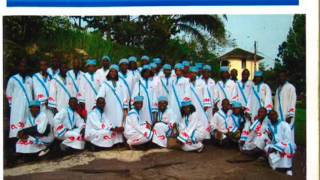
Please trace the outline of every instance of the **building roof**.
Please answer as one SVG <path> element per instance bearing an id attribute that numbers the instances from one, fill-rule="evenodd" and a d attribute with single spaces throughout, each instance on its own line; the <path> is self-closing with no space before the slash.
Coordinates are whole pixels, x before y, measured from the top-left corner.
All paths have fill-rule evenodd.
<path id="1" fill-rule="evenodd" d="M 221 61 L 235 58 L 237 59 L 254 60 L 254 53 L 252 53 L 248 51 L 244 50 L 240 48 L 236 48 L 219 57 L 220 62 Z M 264 58 L 264 57 L 257 55 L 256 54 L 257 61 L 258 61 Z"/>

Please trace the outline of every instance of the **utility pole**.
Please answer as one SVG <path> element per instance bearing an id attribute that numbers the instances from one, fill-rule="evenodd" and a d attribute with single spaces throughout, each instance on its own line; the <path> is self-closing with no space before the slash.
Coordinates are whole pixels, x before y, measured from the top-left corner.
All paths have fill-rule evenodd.
<path id="1" fill-rule="evenodd" d="M 254 41 L 254 74 L 256 72 L 256 68 L 257 56 L 257 43 L 258 42 Z"/>

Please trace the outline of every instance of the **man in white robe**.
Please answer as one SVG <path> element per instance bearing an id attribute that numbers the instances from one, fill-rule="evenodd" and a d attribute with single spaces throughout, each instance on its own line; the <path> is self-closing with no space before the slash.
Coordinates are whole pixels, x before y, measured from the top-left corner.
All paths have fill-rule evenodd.
<path id="1" fill-rule="evenodd" d="M 133 78 L 134 79 L 132 89 L 133 90 L 135 85 L 136 85 L 140 78 L 140 72 L 137 67 L 137 58 L 135 56 L 131 56 L 128 58 L 129 64 L 129 75 L 130 73 Z"/>
<path id="2" fill-rule="evenodd" d="M 157 86 L 156 90 L 156 94 L 157 98 L 161 96 L 165 96 L 169 98 L 170 96 L 171 91 L 173 82 L 173 78 L 171 76 L 171 71 L 172 73 L 171 66 L 172 65 L 166 64 L 163 67 L 163 73 L 164 73 L 163 77 L 160 77 L 159 75 L 159 79 L 156 85 Z"/>
<path id="3" fill-rule="evenodd" d="M 267 84 L 263 82 L 263 73 L 262 71 L 258 71 L 255 73 L 254 80 L 253 78 L 254 83 L 252 87 L 252 91 L 250 96 L 249 97 L 248 104 L 246 108 L 245 112 L 248 116 L 249 114 L 251 118 L 255 118 L 256 114 L 257 116 L 258 110 L 262 107 L 263 107 L 267 109 L 267 111 L 269 111 L 273 108 L 272 97 L 272 93 L 270 88 Z"/>
<path id="4" fill-rule="evenodd" d="M 251 80 L 249 80 L 250 73 L 248 69 L 244 69 L 242 72 L 242 79 L 237 81 L 236 80 L 236 85 L 238 100 L 242 105 L 242 107 L 246 107 L 248 106 L 248 102 L 249 98 L 250 97 L 252 93 L 252 89 L 253 83 Z"/>
<path id="5" fill-rule="evenodd" d="M 268 134 L 270 138 L 271 141 L 268 141 L 266 146 L 264 150 L 266 151 L 270 165 L 275 171 L 277 168 L 286 169 L 287 176 L 288 175 L 292 176 L 292 162 L 295 152 L 296 146 L 294 142 L 291 140 L 293 139 L 290 125 L 286 122 L 278 119 L 278 115 L 276 111 L 272 110 L 269 114 L 269 117 L 268 115 L 270 121 L 268 125 Z"/>
<path id="6" fill-rule="evenodd" d="M 140 145 L 144 144 L 148 142 L 152 139 L 152 135 L 151 124 L 140 116 L 140 113 L 143 106 L 143 101 L 144 97 L 142 96 L 137 96 L 133 98 L 133 109 L 131 109 L 126 118 L 124 132 L 124 136 L 125 136 L 127 140 L 127 144 L 129 145 L 130 149 L 134 149 L 134 147 L 132 146 Z"/>
<path id="7" fill-rule="evenodd" d="M 106 103 L 105 107 L 104 108 L 104 113 L 106 116 L 106 118 L 110 120 L 114 128 L 120 128 L 124 127 L 124 121 L 127 115 L 129 107 L 129 97 L 127 97 L 126 89 L 120 81 L 119 77 L 118 79 L 118 75 L 119 67 L 116 65 L 111 65 L 109 72 L 107 76 L 107 80 L 102 84 L 98 93 L 97 98 L 101 97 L 105 99 Z M 118 131 L 120 132 L 116 132 L 114 139 L 114 144 L 123 143 L 123 136 L 122 132 Z"/>
<path id="8" fill-rule="evenodd" d="M 52 59 L 50 65 L 51 63 L 51 67 L 49 67 L 48 66 L 47 71 L 51 76 L 52 77 L 53 77 L 60 72 L 61 61 L 60 58 L 55 57 L 53 58 Z"/>
<path id="9" fill-rule="evenodd" d="M 238 99 L 237 95 L 236 86 L 235 82 L 230 79 L 230 75 L 228 71 L 229 71 L 229 67 L 225 66 L 223 66 L 220 68 L 221 76 L 221 80 L 216 83 L 215 90 L 215 94 L 214 92 L 215 98 L 215 108 L 221 109 L 221 101 L 224 99 L 228 99 L 230 102 L 235 101 Z"/>
<path id="10" fill-rule="evenodd" d="M 9 103 L 10 109 L 10 125 L 9 138 L 16 138 L 17 136 L 18 131 L 25 127 L 25 121 L 29 115 L 29 109 L 28 107 L 30 102 L 33 100 L 32 95 L 32 78 L 27 75 L 26 73 L 26 69 L 27 63 L 24 59 L 19 62 L 18 69 L 18 74 L 11 76 L 8 82 L 6 90 L 6 96 Z"/>
<path id="11" fill-rule="evenodd" d="M 101 68 L 100 68 L 96 71 L 96 75 L 100 82 L 103 83 L 105 80 L 106 82 L 106 77 L 109 71 L 110 64 L 111 62 L 111 58 L 108 56 L 106 55 L 102 57 L 101 62 Z"/>
<path id="12" fill-rule="evenodd" d="M 84 73 L 80 78 L 80 82 L 79 85 L 80 89 L 78 94 L 77 97 L 80 103 L 80 106 L 85 106 L 86 112 L 88 113 L 92 110 L 95 105 L 96 100 L 95 100 L 98 94 L 101 83 L 97 76 L 96 72 L 95 74 L 96 68 L 96 60 L 94 59 L 89 59 L 86 64 L 87 70 L 89 72 Z"/>
<path id="13" fill-rule="evenodd" d="M 111 122 L 106 116 L 104 113 L 104 108 L 106 103 L 104 98 L 100 97 L 99 97 L 96 102 L 96 106 L 88 115 L 86 123 L 85 134 L 85 139 L 90 142 L 93 146 L 91 147 L 95 150 L 96 150 L 113 147 L 114 143 L 114 139 L 117 131 L 122 130 L 118 128 L 114 128 Z"/>
<path id="14" fill-rule="evenodd" d="M 274 99 L 274 108 L 277 112 L 281 121 L 286 121 L 290 126 L 292 131 L 293 143 L 294 141 L 294 125 L 295 121 L 296 103 L 297 97 L 295 88 L 292 84 L 288 82 L 287 73 L 288 72 L 281 72 L 278 77 L 279 77 L 279 87 L 277 88 L 276 93 Z"/>
<path id="15" fill-rule="evenodd" d="M 141 63 L 139 68 L 138 69 L 140 72 L 140 74 L 143 68 L 143 66 L 148 65 L 149 65 L 150 61 L 150 57 L 146 55 L 143 55 L 141 58 Z"/>
<path id="16" fill-rule="evenodd" d="M 177 138 L 179 142 L 181 142 L 182 146 L 182 150 L 187 151 L 193 151 L 202 152 L 204 146 L 202 142 L 206 137 L 206 133 L 205 135 L 201 129 L 202 129 L 203 125 L 199 119 L 196 111 L 194 106 L 193 106 L 190 98 L 184 98 L 181 104 L 181 108 L 182 116 L 178 123 L 178 130 L 179 134 Z"/>
<path id="17" fill-rule="evenodd" d="M 175 113 L 169 108 L 168 107 L 168 98 L 165 96 L 160 96 L 158 99 L 158 107 L 157 120 L 153 127 L 153 135 L 152 142 L 156 144 L 161 147 L 167 147 L 168 143 L 168 137 L 172 136 L 175 132 L 177 121 Z"/>
<path id="18" fill-rule="evenodd" d="M 180 63 L 179 63 L 175 65 L 175 73 L 176 77 L 173 81 L 169 101 L 170 104 L 169 105 L 172 110 L 177 113 L 177 118 L 179 121 L 182 117 L 181 112 L 181 104 L 182 100 L 186 97 L 190 98 L 191 94 L 190 87 L 190 83 L 188 78 L 183 77 L 183 65 Z"/>
<path id="19" fill-rule="evenodd" d="M 215 99 L 214 100 L 215 96 L 215 81 L 210 77 L 212 69 L 211 66 L 207 65 L 204 65 L 202 71 L 202 80 L 204 81 L 205 85 L 205 92 L 206 90 L 209 96 L 210 102 L 210 107 L 206 109 L 208 110 L 206 111 L 209 121 L 213 116 L 213 111 Z"/>
<path id="20" fill-rule="evenodd" d="M 68 67 L 66 63 L 62 63 L 60 68 L 60 72 L 54 76 L 55 77 L 51 80 L 49 94 L 48 105 L 53 111 L 55 113 L 64 109 L 68 107 L 68 103 L 70 98 L 72 97 L 76 97 L 77 93 L 72 82 L 68 80 L 67 75 Z"/>
<path id="21" fill-rule="evenodd" d="M 24 128 L 18 132 L 18 135 L 19 139 L 16 144 L 16 151 L 17 153 L 28 154 L 37 154 L 38 156 L 42 156 L 46 155 L 49 151 L 49 145 L 53 142 L 54 138 L 53 133 L 51 129 L 52 124 L 49 123 L 49 119 L 47 118 L 46 113 L 40 111 L 41 102 L 37 101 L 31 101 L 29 106 L 30 110 L 30 114 L 26 120 L 26 122 Z"/>
<path id="22" fill-rule="evenodd" d="M 61 150 L 65 151 L 71 148 L 71 149 L 80 150 L 84 149 L 85 143 L 84 139 L 85 127 L 85 123 L 84 121 L 76 111 L 78 104 L 78 100 L 74 97 L 73 97 L 69 99 L 69 107 L 63 109 L 56 114 L 54 118 L 54 133 L 55 137 L 62 141 L 60 145 Z"/>
<path id="23" fill-rule="evenodd" d="M 133 89 L 135 79 L 134 78 L 130 72 L 129 74 L 128 67 L 129 61 L 127 59 L 123 58 L 119 60 L 119 78 L 120 82 L 124 85 L 122 86 L 125 87 L 127 95 L 125 96 L 130 97 L 132 97 L 131 96 Z"/>
<path id="24" fill-rule="evenodd" d="M 141 110 L 140 111 L 140 118 L 146 121 L 150 124 L 154 124 L 154 119 L 155 113 L 157 110 L 157 102 L 155 88 L 156 88 L 154 82 L 150 80 L 150 67 L 147 65 L 145 65 L 142 70 L 141 73 L 141 78 L 137 84 L 136 85 L 132 93 L 132 97 L 138 96 L 142 96 L 144 97 L 143 102 L 143 106 Z"/>

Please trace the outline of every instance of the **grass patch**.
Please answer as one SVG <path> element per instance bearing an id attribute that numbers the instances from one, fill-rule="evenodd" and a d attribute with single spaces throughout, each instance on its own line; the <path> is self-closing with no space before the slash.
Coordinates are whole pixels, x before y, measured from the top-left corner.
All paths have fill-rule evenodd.
<path id="1" fill-rule="evenodd" d="M 306 144 L 306 109 L 301 108 L 297 108 L 296 112 L 295 125 L 295 140 L 298 145 L 301 145 L 305 146 Z"/>

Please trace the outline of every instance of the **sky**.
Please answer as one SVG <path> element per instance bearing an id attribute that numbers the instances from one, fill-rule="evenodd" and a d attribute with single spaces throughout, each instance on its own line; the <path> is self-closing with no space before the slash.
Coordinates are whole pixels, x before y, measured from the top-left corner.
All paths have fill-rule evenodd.
<path id="1" fill-rule="evenodd" d="M 263 63 L 267 67 L 273 67 L 274 63 L 274 59 L 277 57 L 278 49 L 279 45 L 284 41 L 285 41 L 289 30 L 292 24 L 293 15 L 227 15 L 227 19 L 225 22 L 225 28 L 229 36 L 230 34 L 230 39 L 235 39 L 236 47 L 238 47 L 251 52 L 254 52 L 254 41 L 257 41 L 257 50 L 258 54 L 264 57 Z M 222 49 L 219 53 L 221 55 L 233 49 L 233 47 L 227 47 Z"/>

